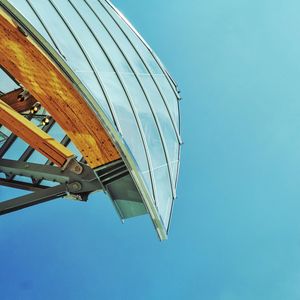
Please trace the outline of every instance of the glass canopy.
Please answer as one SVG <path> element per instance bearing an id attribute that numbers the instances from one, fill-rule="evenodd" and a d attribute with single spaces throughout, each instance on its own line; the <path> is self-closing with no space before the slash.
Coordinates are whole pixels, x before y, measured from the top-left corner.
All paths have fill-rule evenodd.
<path id="1" fill-rule="evenodd" d="M 173 203 L 176 196 L 176 188 L 178 177 L 181 137 L 180 139 L 179 95 L 176 84 L 156 55 L 123 15 L 109 1 L 103 0 L 2 0 L 1 5 L 37 42 L 61 68 L 64 73 L 74 82 L 87 101 L 95 110 L 120 152 L 142 197 L 148 211 L 161 238 L 165 238 L 168 230 Z M 18 88 L 18 84 L 0 69 L 0 95 Z M 66 137 L 56 122 L 49 130 L 60 142 Z M 2 145 L 9 135 L 8 131 L 2 127 L 0 138 Z M 32 160 L 41 159 L 35 150 L 31 156 Z M 78 150 L 68 140 L 68 147 Z"/>

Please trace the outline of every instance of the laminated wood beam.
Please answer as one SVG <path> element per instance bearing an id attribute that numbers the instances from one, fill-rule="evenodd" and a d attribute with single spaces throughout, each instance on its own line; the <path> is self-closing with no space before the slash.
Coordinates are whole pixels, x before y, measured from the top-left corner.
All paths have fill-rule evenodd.
<path id="1" fill-rule="evenodd" d="M 0 100 L 0 123 L 9 129 L 9 130 L 22 139 L 27 143 L 33 148 L 38 151 L 45 156 L 55 164 L 60 167 L 62 167 L 66 165 L 68 161 L 75 157 L 73 153 L 31 122 L 17 112 L 13 109 L 7 104 Z"/>
<path id="2" fill-rule="evenodd" d="M 54 119 L 63 129 L 84 157 L 90 167 L 95 168 L 121 158 L 115 147 L 95 113 L 86 102 L 79 92 L 48 57 L 46 53 L 37 46 L 35 42 L 28 36 L 24 35 L 10 19 L 3 10 L 0 9 L 0 64 L 20 83 L 28 90 L 33 97 L 42 104 Z"/>
<path id="3" fill-rule="evenodd" d="M 24 112 L 30 110 L 31 107 L 37 102 L 35 98 L 33 96 L 29 95 L 29 96 L 26 100 L 22 101 L 19 101 L 18 97 L 23 91 L 23 89 L 21 88 L 15 90 L 0 96 L 0 100 L 1 100 L 10 106 L 15 110 L 18 112 Z"/>

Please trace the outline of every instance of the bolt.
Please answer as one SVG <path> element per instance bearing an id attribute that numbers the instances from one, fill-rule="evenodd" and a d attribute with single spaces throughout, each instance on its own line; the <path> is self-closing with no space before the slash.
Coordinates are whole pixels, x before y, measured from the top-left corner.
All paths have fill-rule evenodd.
<path id="1" fill-rule="evenodd" d="M 76 191 L 80 191 L 82 186 L 81 185 L 80 183 L 76 182 L 71 185 L 72 190 Z"/>
<path id="2" fill-rule="evenodd" d="M 76 165 L 74 169 L 76 173 L 80 173 L 82 169 L 81 167 L 82 166 Z"/>

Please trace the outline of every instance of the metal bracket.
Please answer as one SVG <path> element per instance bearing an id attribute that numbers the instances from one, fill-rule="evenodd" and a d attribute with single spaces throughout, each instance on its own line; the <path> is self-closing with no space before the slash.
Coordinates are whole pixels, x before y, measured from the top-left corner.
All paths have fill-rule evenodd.
<path id="1" fill-rule="evenodd" d="M 59 183 L 59 185 L 53 187 L 45 188 L 24 196 L 8 200 L 0 203 L 0 215 L 21 209 L 47 201 L 63 197 L 67 197 L 76 200 L 87 201 L 90 193 L 98 190 L 102 190 L 103 187 L 96 173 L 88 166 L 78 162 L 70 161 L 64 170 L 54 166 L 44 165 L 26 162 L 9 160 L 5 159 L 0 159 L 0 172 L 5 173 L 8 178 L 16 175 L 28 177 L 35 180 L 46 180 Z"/>
<path id="2" fill-rule="evenodd" d="M 63 169 L 52 165 L 44 165 L 33 163 L 4 159 L 0 159 L 0 172 L 6 175 L 7 179 L 0 179 L 0 185 L 33 191 L 33 193 L 6 201 L 0 202 L 0 215 L 5 214 L 48 201 L 59 198 L 64 197 L 82 201 L 87 201 L 90 194 L 95 191 L 101 190 L 105 191 L 107 186 L 111 183 L 129 174 L 127 168 L 122 160 L 117 160 L 94 170 L 84 163 L 79 162 L 74 159 L 69 160 Z M 14 180 L 10 180 L 16 176 L 21 176 L 31 178 L 33 182 L 32 184 Z M 58 185 L 53 187 L 49 187 L 40 184 L 45 180 L 58 183 Z"/>

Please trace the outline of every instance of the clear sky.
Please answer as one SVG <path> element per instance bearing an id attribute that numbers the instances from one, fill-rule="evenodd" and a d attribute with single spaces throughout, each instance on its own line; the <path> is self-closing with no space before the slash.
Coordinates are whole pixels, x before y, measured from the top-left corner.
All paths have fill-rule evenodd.
<path id="1" fill-rule="evenodd" d="M 87 204 L 58 200 L 0 218 L 0 299 L 72 299 L 141 299 L 267 300 L 300 300 L 300 183 L 300 2 L 295 0 L 212 0 L 208 1 L 196 0 L 187 1 L 179 0 L 115 0 L 114 4 L 128 17 L 158 54 L 180 86 L 183 98 L 181 105 L 184 144 L 178 195 L 175 205 L 169 241 L 159 242 L 148 217 L 140 217 L 121 224 L 108 199 L 99 192 Z M 1 187 L 1 199 L 17 194 Z"/>

